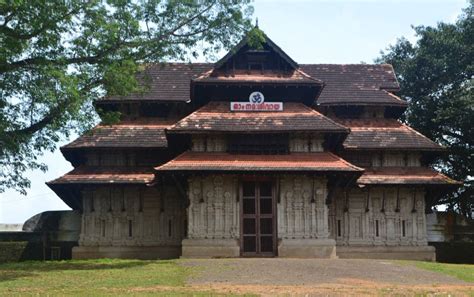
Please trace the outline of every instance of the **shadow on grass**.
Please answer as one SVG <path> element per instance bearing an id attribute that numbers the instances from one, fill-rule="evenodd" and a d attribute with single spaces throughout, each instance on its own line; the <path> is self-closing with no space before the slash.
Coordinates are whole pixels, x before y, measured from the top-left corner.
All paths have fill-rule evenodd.
<path id="1" fill-rule="evenodd" d="M 29 276 L 34 276 L 40 273 L 59 271 L 78 270 L 96 270 L 119 269 L 142 267 L 152 264 L 169 264 L 173 261 L 165 260 L 156 261 L 148 260 L 127 260 L 105 259 L 99 259 L 97 260 L 76 260 L 54 261 L 29 261 L 13 263 L 8 263 L 0 264 L 0 282 L 8 281 Z"/>

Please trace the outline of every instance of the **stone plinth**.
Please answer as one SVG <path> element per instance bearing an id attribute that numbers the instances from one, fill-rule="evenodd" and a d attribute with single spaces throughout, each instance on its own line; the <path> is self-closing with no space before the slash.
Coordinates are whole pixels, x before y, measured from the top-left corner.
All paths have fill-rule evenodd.
<path id="1" fill-rule="evenodd" d="M 329 239 L 282 239 L 279 245 L 278 250 L 278 255 L 281 257 L 308 258 L 336 258 L 336 244 L 335 240 Z"/>
<path id="2" fill-rule="evenodd" d="M 431 246 L 337 246 L 337 256 L 340 258 L 348 258 L 371 259 L 386 259 L 409 260 L 436 261 L 435 247 Z"/>
<path id="3" fill-rule="evenodd" d="M 181 254 L 181 247 L 179 246 L 123 246 L 79 246 L 72 249 L 72 259 L 86 259 L 109 258 L 136 259 L 150 260 L 157 259 L 169 259 L 178 258 Z"/>
<path id="4" fill-rule="evenodd" d="M 239 257 L 240 253 L 240 248 L 237 239 L 184 239 L 182 242 L 182 258 L 210 258 L 233 257 Z"/>

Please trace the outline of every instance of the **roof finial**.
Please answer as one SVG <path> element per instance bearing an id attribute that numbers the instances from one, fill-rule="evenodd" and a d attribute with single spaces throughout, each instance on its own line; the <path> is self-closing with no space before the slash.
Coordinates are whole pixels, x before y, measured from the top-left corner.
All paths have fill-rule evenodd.
<path id="1" fill-rule="evenodd" d="M 256 19 L 256 23 L 255 27 L 258 28 L 259 28 L 258 21 L 258 16 Z"/>

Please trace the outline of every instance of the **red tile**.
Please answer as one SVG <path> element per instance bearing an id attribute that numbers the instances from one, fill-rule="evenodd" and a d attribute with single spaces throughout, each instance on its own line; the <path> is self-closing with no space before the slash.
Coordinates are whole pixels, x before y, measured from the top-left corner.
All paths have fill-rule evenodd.
<path id="1" fill-rule="evenodd" d="M 225 153 L 193 152 L 188 151 L 165 164 L 155 168 L 158 171 L 204 171 L 208 170 L 213 171 L 287 171 L 342 171 L 357 172 L 363 170 L 351 164 L 339 157 L 329 152 L 311 153 L 294 153 L 287 155 L 241 155 Z"/>

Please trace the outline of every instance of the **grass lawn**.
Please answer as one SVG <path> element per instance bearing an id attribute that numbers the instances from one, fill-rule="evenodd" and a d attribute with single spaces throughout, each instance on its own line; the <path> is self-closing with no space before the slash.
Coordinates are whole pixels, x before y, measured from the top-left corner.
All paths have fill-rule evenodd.
<path id="1" fill-rule="evenodd" d="M 205 271 L 201 265 L 183 265 L 182 260 L 163 260 L 155 261 L 104 259 L 99 260 L 76 260 L 43 262 L 37 261 L 14 263 L 0 264 L 0 296 L 33 296 L 108 296 L 115 295 L 186 296 L 209 296 L 243 294 L 255 294 L 272 295 L 277 292 L 287 296 L 296 289 L 304 289 L 303 286 L 287 286 L 279 289 L 268 285 L 259 286 L 251 285 L 245 288 L 240 285 L 218 287 L 187 285 L 186 280 Z M 425 295 L 442 294 L 456 292 L 461 296 L 473 294 L 472 287 L 460 287 L 438 288 L 424 286 L 417 288 L 388 284 L 373 284 L 365 282 L 355 283 L 353 288 L 334 283 L 314 283 L 316 295 L 362 295 L 393 295 L 410 293 Z M 453 276 L 465 281 L 474 283 L 474 265 L 463 265 L 410 261 L 396 261 L 404 265 L 413 265 L 422 269 L 426 269 Z M 307 291 L 302 290 L 302 295 L 307 295 Z"/>
<path id="2" fill-rule="evenodd" d="M 413 265 L 419 268 L 423 269 L 437 272 L 448 275 L 453 276 L 461 280 L 474 283 L 474 265 L 466 264 L 452 264 L 431 262 L 413 261 L 400 261 L 403 263 Z"/>
<path id="3" fill-rule="evenodd" d="M 180 265 L 175 261 L 149 261 L 131 260 L 102 259 L 98 260 L 78 260 L 41 262 L 37 261 L 0 264 L 0 296 L 17 295 L 79 295 L 84 296 L 105 295 L 144 294 L 168 296 L 193 295 L 209 295 L 204 292 L 192 292 L 184 286 L 186 278 L 197 272 L 197 268 L 187 267 Z"/>

